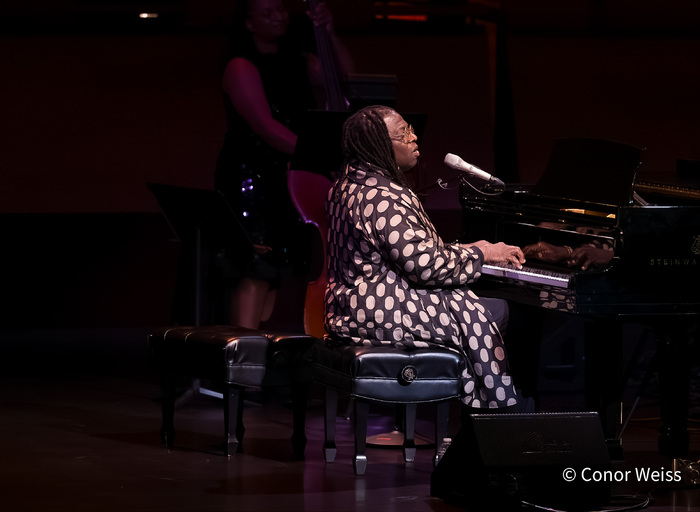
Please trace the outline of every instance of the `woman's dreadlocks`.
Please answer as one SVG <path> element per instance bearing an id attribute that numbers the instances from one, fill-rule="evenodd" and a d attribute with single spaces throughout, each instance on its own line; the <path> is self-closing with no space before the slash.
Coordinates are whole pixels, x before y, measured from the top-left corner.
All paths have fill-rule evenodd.
<path id="1" fill-rule="evenodd" d="M 384 119 L 387 115 L 396 114 L 395 110 L 385 106 L 376 105 L 362 108 L 345 121 L 343 128 L 342 150 L 347 164 L 353 161 L 368 163 L 379 168 L 392 180 L 403 186 L 409 186 L 405 176 L 398 168 L 393 147 Z"/>

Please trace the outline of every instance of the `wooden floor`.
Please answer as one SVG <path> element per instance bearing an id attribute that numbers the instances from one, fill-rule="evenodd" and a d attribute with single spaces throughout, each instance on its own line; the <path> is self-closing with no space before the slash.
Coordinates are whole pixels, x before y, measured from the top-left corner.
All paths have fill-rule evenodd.
<path id="1" fill-rule="evenodd" d="M 184 401 L 176 412 L 176 447 L 170 451 L 159 446 L 160 417 L 159 388 L 148 358 L 145 333 L 138 330 L 105 330 L 97 331 L 24 331 L 2 332 L 2 358 L 0 364 L 0 509 L 8 511 L 193 511 L 319 511 L 436 512 L 462 510 L 430 496 L 432 447 L 419 448 L 415 463 L 405 464 L 398 449 L 377 447 L 368 449 L 369 466 L 364 476 L 353 475 L 351 427 L 342 414 L 338 415 L 338 458 L 332 465 L 324 462 L 320 443 L 323 436 L 321 390 L 313 388 L 308 413 L 306 461 L 292 461 L 289 441 L 291 416 L 284 393 L 252 392 L 246 402 L 244 452 L 228 460 L 221 455 L 223 424 L 220 399 L 197 393 Z M 657 407 L 652 394 L 643 398 L 624 435 L 624 460 L 614 462 L 613 468 L 621 471 L 641 469 L 670 470 L 673 462 L 656 454 Z M 615 509 L 649 498 L 648 511 L 700 511 L 700 487 L 669 482 L 632 479 L 613 485 L 613 495 L 636 496 Z M 391 431 L 393 426 L 391 410 L 379 408 L 372 413 L 370 434 Z M 569 394 L 543 396 L 542 408 L 565 409 L 576 400 Z M 690 459 L 700 459 L 700 434 L 693 430 Z M 425 413 L 421 413 L 417 431 L 429 438 L 431 429 Z M 694 396 L 691 427 L 698 428 L 697 400 Z M 454 435 L 460 427 L 453 413 L 449 429 Z"/>

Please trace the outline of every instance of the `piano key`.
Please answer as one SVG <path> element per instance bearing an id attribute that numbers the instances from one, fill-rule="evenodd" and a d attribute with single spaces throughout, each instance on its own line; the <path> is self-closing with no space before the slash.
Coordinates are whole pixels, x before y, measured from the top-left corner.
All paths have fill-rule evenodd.
<path id="1" fill-rule="evenodd" d="M 569 288 L 572 274 L 553 272 L 553 271 L 524 266 L 521 270 L 506 264 L 484 264 L 482 267 L 482 274 L 500 277 L 504 277 L 516 280 L 533 283 L 542 284 L 563 288 Z"/>

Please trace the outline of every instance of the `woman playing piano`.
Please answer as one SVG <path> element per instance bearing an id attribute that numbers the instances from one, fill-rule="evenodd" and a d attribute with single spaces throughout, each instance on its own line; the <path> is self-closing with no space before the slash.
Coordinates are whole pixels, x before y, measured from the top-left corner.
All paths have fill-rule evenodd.
<path id="1" fill-rule="evenodd" d="M 428 218 L 418 198 L 408 185 L 405 174 L 416 166 L 419 155 L 416 135 L 400 114 L 388 107 L 374 106 L 360 110 L 346 121 L 343 131 L 343 149 L 347 166 L 329 193 L 327 206 L 329 225 L 329 283 L 326 293 L 325 325 L 328 332 L 338 339 L 350 344 L 383 345 L 407 347 L 438 345 L 464 353 L 469 364 L 465 374 L 462 402 L 470 407 L 481 409 L 515 407 L 518 402 L 511 375 L 502 336 L 508 322 L 508 307 L 505 300 L 478 298 L 467 285 L 480 277 L 481 265 L 485 262 L 507 262 L 519 268 L 525 260 L 520 248 L 502 243 L 445 244 Z"/>

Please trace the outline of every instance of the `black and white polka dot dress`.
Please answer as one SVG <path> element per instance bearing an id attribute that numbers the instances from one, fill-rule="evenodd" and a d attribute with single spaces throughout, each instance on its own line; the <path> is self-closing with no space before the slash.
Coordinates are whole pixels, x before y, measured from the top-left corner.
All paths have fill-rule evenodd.
<path id="1" fill-rule="evenodd" d="M 347 343 L 419 348 L 437 345 L 464 353 L 469 363 L 464 375 L 464 403 L 475 408 L 493 408 L 513 405 L 517 401 L 500 332 L 490 313 L 467 285 L 480 277 L 483 255 L 479 249 L 443 243 L 414 193 L 366 166 L 348 168 L 329 193 L 327 205 L 328 221 L 329 284 L 326 292 L 325 317 L 326 329 L 334 337 Z"/>

